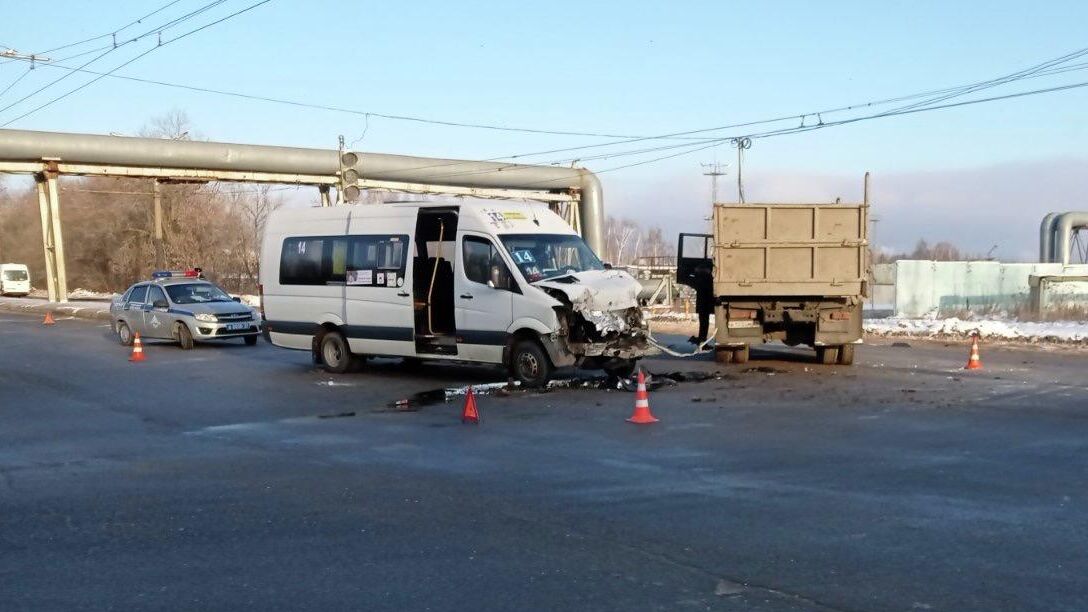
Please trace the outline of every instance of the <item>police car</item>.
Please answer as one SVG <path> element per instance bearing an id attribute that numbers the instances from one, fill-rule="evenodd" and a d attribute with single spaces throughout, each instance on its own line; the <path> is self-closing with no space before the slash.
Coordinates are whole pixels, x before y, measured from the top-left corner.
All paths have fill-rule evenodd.
<path id="1" fill-rule="evenodd" d="M 195 342 L 242 338 L 248 346 L 256 344 L 260 329 L 260 322 L 252 309 L 242 304 L 215 284 L 205 280 L 199 267 L 183 271 L 157 271 L 152 274 L 152 280 L 135 283 L 120 297 L 113 300 L 110 307 L 112 326 L 122 345 L 131 345 L 136 333 L 146 339 L 166 339 L 178 342 L 183 349 L 191 349 Z"/>

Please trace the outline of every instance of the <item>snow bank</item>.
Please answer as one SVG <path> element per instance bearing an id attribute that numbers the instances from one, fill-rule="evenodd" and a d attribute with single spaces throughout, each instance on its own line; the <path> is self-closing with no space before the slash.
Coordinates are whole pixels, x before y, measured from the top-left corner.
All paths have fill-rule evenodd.
<path id="1" fill-rule="evenodd" d="M 69 292 L 68 297 L 69 300 L 111 300 L 120 294 L 105 292 L 97 292 L 81 288 L 77 288 Z"/>
<path id="2" fill-rule="evenodd" d="M 698 315 L 693 312 L 687 313 L 676 311 L 656 311 L 643 309 L 645 319 L 649 321 L 687 322 L 689 321 L 694 322 L 698 322 Z M 714 318 L 711 314 L 711 323 Z"/>
<path id="3" fill-rule="evenodd" d="M 879 336 L 901 336 L 943 338 L 965 338 L 976 332 L 983 338 L 1032 342 L 1049 342 L 1072 343 L 1088 342 L 1088 322 L 1059 321 L 1051 322 L 1029 322 L 998 320 L 977 320 L 971 321 L 954 318 L 943 319 L 925 318 L 888 318 L 864 320 L 864 329 L 866 333 Z"/>

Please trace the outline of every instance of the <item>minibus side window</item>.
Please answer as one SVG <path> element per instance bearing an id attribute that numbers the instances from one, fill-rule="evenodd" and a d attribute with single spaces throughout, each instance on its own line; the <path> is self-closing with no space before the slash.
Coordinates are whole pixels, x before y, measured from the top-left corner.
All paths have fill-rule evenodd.
<path id="1" fill-rule="evenodd" d="M 323 272 L 323 262 L 326 239 L 322 238 L 289 238 L 284 240 L 280 265 L 280 284 L 287 285 L 326 285 L 326 278 Z"/>
<path id="2" fill-rule="evenodd" d="M 512 280 L 510 272 L 492 242 L 483 238 L 467 236 L 463 238 L 462 246 L 463 262 L 465 275 L 470 281 L 490 286 L 497 289 L 512 289 Z"/>
<path id="3" fill-rule="evenodd" d="M 407 248 L 409 237 L 405 235 L 368 235 L 350 237 L 351 247 L 347 267 L 347 284 L 354 286 L 395 287 L 403 286 L 406 263 Z"/>
<path id="4" fill-rule="evenodd" d="M 348 242 L 347 238 L 330 239 L 331 246 L 330 265 L 330 271 L 326 279 L 326 284 L 343 284 L 345 281 L 348 256 Z"/>
<path id="5" fill-rule="evenodd" d="M 408 235 L 376 236 L 333 236 L 288 238 L 283 241 L 280 264 L 280 285 L 357 285 L 402 286 L 403 282 Z"/>

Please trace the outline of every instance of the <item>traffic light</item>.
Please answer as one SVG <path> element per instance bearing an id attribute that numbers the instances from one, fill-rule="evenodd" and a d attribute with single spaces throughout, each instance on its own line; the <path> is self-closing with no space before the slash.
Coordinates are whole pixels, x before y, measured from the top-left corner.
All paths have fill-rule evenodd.
<path id="1" fill-rule="evenodd" d="M 353 152 L 346 152 L 341 155 L 341 183 L 340 190 L 343 198 L 347 201 L 355 201 L 360 197 L 361 193 L 359 182 L 362 178 L 355 166 L 359 161 L 359 155 Z"/>

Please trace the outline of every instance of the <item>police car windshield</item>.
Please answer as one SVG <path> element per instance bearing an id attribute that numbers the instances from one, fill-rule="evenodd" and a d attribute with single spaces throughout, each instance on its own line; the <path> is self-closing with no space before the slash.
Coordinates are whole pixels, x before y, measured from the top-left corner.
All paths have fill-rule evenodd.
<path id="1" fill-rule="evenodd" d="M 604 270 L 603 264 L 589 248 L 580 236 L 557 234 L 510 234 L 499 236 L 511 257 L 529 283 L 589 270 Z"/>
<path id="2" fill-rule="evenodd" d="M 187 304 L 217 302 L 227 302 L 232 301 L 231 297 L 218 287 L 209 283 L 187 283 L 170 285 L 165 287 L 171 301 L 177 304 Z"/>

